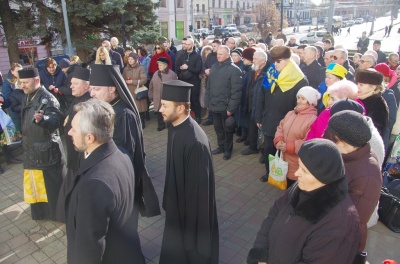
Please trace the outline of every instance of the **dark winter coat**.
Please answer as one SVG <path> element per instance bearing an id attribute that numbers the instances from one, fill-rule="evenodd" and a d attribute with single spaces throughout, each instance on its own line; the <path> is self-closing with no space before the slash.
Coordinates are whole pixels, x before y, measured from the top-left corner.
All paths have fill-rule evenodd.
<path id="1" fill-rule="evenodd" d="M 318 62 L 319 61 L 315 60 L 309 65 L 305 65 L 305 66 L 302 70 L 305 76 L 306 76 L 310 86 L 316 89 L 317 89 L 320 83 L 324 81 L 325 76 L 325 72 L 323 68 Z"/>
<path id="2" fill-rule="evenodd" d="M 244 65 L 243 63 L 243 68 L 242 75 L 243 73 L 242 82 L 242 94 L 240 103 L 238 111 L 236 112 L 235 119 L 238 126 L 247 127 L 245 128 L 249 127 L 250 118 L 250 114 L 246 110 L 246 108 L 248 104 L 248 88 L 252 80 L 254 73 L 255 72 L 251 69 L 252 65 Z"/>
<path id="3" fill-rule="evenodd" d="M 360 101 L 364 104 L 366 115 L 370 117 L 382 138 L 383 139 L 384 139 L 386 131 L 388 128 L 389 114 L 387 105 L 384 99 L 381 95 L 382 94 L 378 93 L 366 98 Z"/>
<path id="4" fill-rule="evenodd" d="M 11 105 L 11 101 L 10 99 L 11 95 L 15 89 L 15 84 L 11 83 L 10 80 L 12 80 L 13 76 L 11 72 L 12 71 L 9 71 L 4 80 L 2 85 L 2 89 L 1 91 L 3 95 L 5 100 L 9 100 Z M 14 111 L 11 106 L 11 112 L 9 108 L 8 112 L 9 116 L 13 119 L 20 119 L 20 114 L 19 113 Z M 3 108 L 8 108 L 4 106 L 3 104 Z"/>
<path id="5" fill-rule="evenodd" d="M 200 55 L 193 48 L 193 51 L 189 53 L 186 51 L 180 56 L 176 59 L 175 65 L 176 69 L 176 73 L 179 79 L 186 82 L 194 84 L 195 83 L 199 84 L 200 83 L 200 79 L 199 75 L 202 69 L 202 59 Z M 185 64 L 189 65 L 187 70 L 181 70 L 180 67 Z"/>
<path id="6" fill-rule="evenodd" d="M 380 169 L 380 165 L 377 160 L 376 154 L 372 152 L 370 144 L 369 143 L 355 151 L 347 154 L 342 154 L 349 190 L 349 195 L 359 214 L 361 240 L 360 238 L 359 252 L 363 251 L 365 247 L 367 238 L 367 224 L 379 200 L 382 183 L 382 179 Z"/>
<path id="7" fill-rule="evenodd" d="M 306 198 L 296 183 L 278 199 L 270 210 L 259 231 L 253 246 L 248 255 L 247 263 L 251 264 L 261 262 L 276 264 L 301 264 L 310 263 L 351 264 L 356 254 L 360 236 L 358 214 L 347 192 L 347 182 L 345 178 L 312 191 Z"/>
<path id="8" fill-rule="evenodd" d="M 69 264 L 84 264 L 95 263 L 110 264 L 117 263 L 122 264 L 134 263 L 145 264 L 144 258 L 141 251 L 139 238 L 137 230 L 138 213 L 134 205 L 134 171 L 129 157 L 120 151 L 112 140 L 95 149 L 83 162 L 77 172 L 73 188 L 66 195 L 66 225 L 68 246 L 67 247 L 67 259 Z"/>
<path id="9" fill-rule="evenodd" d="M 59 142 L 58 129 L 60 126 L 62 118 L 59 109 L 59 104 L 53 95 L 42 87 L 40 87 L 38 91 L 28 95 L 27 94 L 22 106 L 22 126 L 24 158 L 24 169 L 45 169 L 60 164 L 61 160 L 61 154 L 59 146 Z M 47 99 L 48 101 L 44 109 L 44 118 L 38 123 L 33 123 L 32 120 L 35 113 L 41 104 L 43 99 Z"/>
<path id="10" fill-rule="evenodd" d="M 388 127 L 385 132 L 383 139 L 385 147 L 385 149 L 387 149 L 391 132 L 396 121 L 396 120 L 398 105 L 397 105 L 394 93 L 392 89 L 385 89 L 385 90 L 382 94 L 382 96 L 386 103 L 388 108 L 388 123 L 387 127 Z"/>
<path id="11" fill-rule="evenodd" d="M 60 104 L 60 108 L 61 112 L 65 112 L 67 108 L 68 102 L 68 101 L 64 96 L 61 91 L 58 91 L 58 92 L 54 89 L 50 91 L 48 86 L 52 85 L 56 87 L 56 88 L 63 87 L 65 82 L 67 78 L 65 74 L 58 65 L 55 72 L 53 76 L 48 72 L 47 68 L 45 68 L 41 71 L 39 72 L 41 84 L 49 91 L 54 95 Z"/>
<path id="12" fill-rule="evenodd" d="M 303 78 L 291 89 L 283 93 L 277 83 L 273 92 L 262 87 L 260 95 L 258 98 L 258 102 L 256 112 L 256 123 L 262 123 L 262 130 L 266 136 L 273 137 L 275 136 L 275 133 L 280 121 L 283 119 L 288 112 L 294 109 L 297 103 L 297 92 L 303 87 L 308 85 L 308 82 L 306 78 Z"/>
<path id="13" fill-rule="evenodd" d="M 205 101 L 205 106 L 209 108 L 212 112 L 216 112 L 221 113 L 227 111 L 234 113 L 238 108 L 240 103 L 242 91 L 242 74 L 239 68 L 235 65 L 233 63 L 231 58 L 228 59 L 220 63 L 216 63 L 211 67 L 210 74 L 207 80 L 206 92 Z"/>
<path id="14" fill-rule="evenodd" d="M 251 77 L 251 81 L 249 84 L 247 91 L 247 105 L 245 105 L 246 111 L 250 114 L 251 118 L 255 120 L 256 116 L 256 111 L 258 103 L 258 100 L 262 93 L 263 85 L 264 74 L 269 67 L 270 67 L 270 63 L 267 62 L 266 64 L 261 70 L 260 74 L 259 74 L 256 79 L 254 75 L 255 73 L 253 70 L 253 74 Z"/>
<path id="15" fill-rule="evenodd" d="M 111 49 L 109 52 L 111 61 L 115 62 L 116 65 L 119 65 L 120 69 L 121 74 L 122 72 L 124 67 L 123 56 L 122 56 L 117 52 L 116 52 Z"/>
<path id="16" fill-rule="evenodd" d="M 218 62 L 217 57 L 217 53 L 215 52 L 211 52 L 207 57 L 204 63 L 203 62 L 202 72 L 205 73 L 203 72 L 207 69 L 211 69 L 211 68 L 214 64 Z"/>
<path id="17" fill-rule="evenodd" d="M 9 98 L 10 103 L 10 107 L 14 113 L 16 113 L 19 119 L 21 118 L 22 102 L 24 101 L 25 97 L 25 95 L 22 89 L 15 89 L 11 94 Z M 10 115 L 11 117 L 11 114 Z"/>
<path id="18" fill-rule="evenodd" d="M 386 54 L 380 50 L 376 51 L 378 55 L 378 59 L 376 63 L 376 64 L 381 63 L 386 63 L 387 59 L 386 58 Z"/>

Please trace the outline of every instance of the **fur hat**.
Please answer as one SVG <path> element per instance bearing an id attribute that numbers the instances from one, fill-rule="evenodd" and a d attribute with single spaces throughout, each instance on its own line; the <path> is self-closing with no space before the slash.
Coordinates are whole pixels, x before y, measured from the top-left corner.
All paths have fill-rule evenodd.
<path id="1" fill-rule="evenodd" d="M 327 130 L 337 136 L 341 140 L 355 147 L 361 147 L 368 143 L 372 136 L 371 131 L 367 122 L 365 118 L 361 114 L 351 110 L 345 110 L 334 114 L 330 119 Z"/>
<path id="2" fill-rule="evenodd" d="M 391 78 L 393 74 L 394 71 L 390 69 L 388 65 L 385 63 L 381 63 L 377 64 L 374 68 L 374 69 L 382 74 L 386 77 L 390 77 Z"/>
<path id="3" fill-rule="evenodd" d="M 250 47 L 245 49 L 244 48 L 242 55 L 243 58 L 248 60 L 252 62 L 253 61 L 253 57 L 256 50 L 254 48 Z"/>
<path id="4" fill-rule="evenodd" d="M 284 59 L 290 59 L 291 55 L 291 51 L 289 47 L 283 46 L 274 46 L 270 51 L 270 55 L 273 60 Z"/>
<path id="5" fill-rule="evenodd" d="M 343 66 L 336 63 L 331 63 L 327 66 L 326 71 L 326 73 L 329 73 L 336 76 L 341 79 L 344 79 L 348 72 L 346 68 L 343 67 Z"/>
<path id="6" fill-rule="evenodd" d="M 59 63 L 59 67 L 62 69 L 70 67 L 70 60 L 69 60 L 65 58 L 64 58 L 60 60 Z"/>
<path id="7" fill-rule="evenodd" d="M 243 49 L 241 48 L 236 48 L 232 50 L 231 53 L 232 54 L 233 53 L 237 53 L 241 58 L 242 56 Z"/>
<path id="8" fill-rule="evenodd" d="M 357 83 L 361 83 L 375 85 L 381 85 L 383 80 L 383 75 L 379 72 L 374 69 L 368 69 L 364 70 L 357 70 L 355 77 L 355 79 Z"/>
<path id="9" fill-rule="evenodd" d="M 317 106 L 318 100 L 321 98 L 321 94 L 314 88 L 310 86 L 305 86 L 298 91 L 297 96 L 301 95 L 306 98 L 310 105 Z"/>
<path id="10" fill-rule="evenodd" d="M 169 60 L 167 58 L 163 57 L 159 57 L 157 60 L 157 63 L 162 62 L 160 63 L 164 63 L 168 65 L 169 65 Z"/>
<path id="11" fill-rule="evenodd" d="M 341 155 L 338 148 L 332 141 L 325 139 L 321 139 L 313 139 L 305 142 L 298 151 L 298 155 L 301 161 L 312 175 L 318 180 L 322 183 L 327 184 L 335 182 L 345 177 L 344 171 L 344 167 Z"/>
<path id="12" fill-rule="evenodd" d="M 356 101 L 346 98 L 347 99 L 343 99 L 337 102 L 331 107 L 330 111 L 330 115 L 332 116 L 337 113 L 346 110 L 351 110 L 357 112 L 361 114 L 364 114 L 365 111 L 363 106 L 359 103 Z"/>

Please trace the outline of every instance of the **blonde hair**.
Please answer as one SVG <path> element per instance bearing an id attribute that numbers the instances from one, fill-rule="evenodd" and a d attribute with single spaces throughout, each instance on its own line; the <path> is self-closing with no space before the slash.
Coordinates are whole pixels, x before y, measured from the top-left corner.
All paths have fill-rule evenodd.
<path id="1" fill-rule="evenodd" d="M 99 64 L 112 65 L 111 60 L 109 54 L 109 53 L 106 48 L 102 47 L 100 47 L 97 49 L 96 56 L 95 64 Z M 106 55 L 106 58 L 104 63 L 100 58 L 100 54 L 103 53 Z"/>
<path id="2" fill-rule="evenodd" d="M 75 55 L 73 56 L 71 56 L 70 61 L 72 63 L 70 64 L 75 63 L 79 65 L 83 64 L 82 63 L 82 62 L 79 57 L 80 56 Z"/>
<path id="3" fill-rule="evenodd" d="M 203 63 L 205 62 L 208 55 L 208 54 L 212 52 L 212 47 L 208 45 L 207 45 L 203 47 L 201 51 L 201 55 Z M 207 54 L 205 53 L 208 52 Z"/>

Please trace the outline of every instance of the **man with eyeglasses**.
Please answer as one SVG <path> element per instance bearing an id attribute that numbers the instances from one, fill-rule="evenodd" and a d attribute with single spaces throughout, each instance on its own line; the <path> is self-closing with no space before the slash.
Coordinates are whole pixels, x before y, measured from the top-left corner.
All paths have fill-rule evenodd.
<path id="1" fill-rule="evenodd" d="M 234 50 L 236 47 L 236 42 L 234 38 L 230 37 L 227 41 L 226 44 L 229 48 L 230 50 Z"/>
<path id="2" fill-rule="evenodd" d="M 346 50 L 342 49 L 336 49 L 333 51 L 333 55 L 330 57 L 334 60 L 332 61 L 335 62 L 339 64 L 345 68 L 348 72 L 346 76 L 346 79 L 350 81 L 354 82 L 354 68 L 349 64 L 348 59 L 348 54 Z"/>
<path id="3" fill-rule="evenodd" d="M 200 93 L 200 87 L 201 81 L 199 75 L 202 69 L 202 60 L 200 55 L 196 52 L 196 48 L 194 46 L 194 39 L 186 39 L 186 50 L 176 61 L 176 73 L 179 79 L 185 82 L 192 84 L 193 86 L 191 89 L 190 98 L 191 106 L 195 114 L 195 119 L 200 125 L 201 121 L 201 116 Z"/>
<path id="4" fill-rule="evenodd" d="M 359 69 L 361 70 L 365 70 L 369 68 L 373 68 L 375 64 L 375 60 L 373 56 L 374 55 L 366 54 L 366 55 L 364 54 L 359 61 Z"/>
<path id="5" fill-rule="evenodd" d="M 396 53 L 390 53 L 388 57 L 388 59 L 387 63 L 389 66 L 391 70 L 397 70 L 397 68 L 399 65 L 399 55 Z"/>

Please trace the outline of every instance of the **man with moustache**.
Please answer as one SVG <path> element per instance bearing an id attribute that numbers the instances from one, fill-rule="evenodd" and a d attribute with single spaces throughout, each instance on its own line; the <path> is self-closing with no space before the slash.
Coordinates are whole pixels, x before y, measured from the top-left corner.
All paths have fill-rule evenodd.
<path id="1" fill-rule="evenodd" d="M 22 104 L 21 119 L 23 142 L 22 140 L 24 160 L 24 200 L 31 205 L 31 216 L 33 220 L 56 220 L 56 208 L 59 191 L 62 183 L 62 175 L 63 165 L 61 160 L 60 141 L 58 129 L 60 127 L 62 115 L 59 109 L 60 106 L 56 98 L 48 91 L 40 85 L 40 80 L 38 72 L 36 68 L 26 68 L 18 71 L 20 86 L 24 92 L 25 98 Z"/>
<path id="2" fill-rule="evenodd" d="M 73 186 L 76 174 L 82 157 L 78 151 L 76 150 L 71 137 L 67 135 L 68 132 L 71 128 L 71 122 L 76 113 L 73 107 L 79 103 L 84 102 L 90 99 L 90 91 L 89 93 L 90 86 L 89 82 L 90 72 L 87 68 L 76 67 L 75 68 L 72 74 L 71 83 L 70 87 L 72 95 L 74 98 L 66 112 L 66 116 L 64 120 L 64 134 L 62 135 L 62 139 L 66 161 L 67 172 L 60 191 L 57 208 L 57 220 L 65 223 L 65 194 L 69 192 Z"/>
<path id="3" fill-rule="evenodd" d="M 185 82 L 187 82 L 193 85 L 191 89 L 191 100 L 190 100 L 192 108 L 195 114 L 195 119 L 200 125 L 201 121 L 201 115 L 200 92 L 200 87 L 201 81 L 199 75 L 202 69 L 202 61 L 201 56 L 197 53 L 195 48 L 193 39 L 187 39 L 186 44 L 186 50 L 176 61 L 176 73 L 179 79 Z"/>
<path id="4" fill-rule="evenodd" d="M 143 140 L 143 133 L 139 113 L 133 98 L 129 91 L 125 81 L 116 66 L 95 64 L 91 66 L 91 72 L 90 79 L 91 91 L 90 93 L 91 97 L 109 103 L 113 108 L 116 114 L 115 126 L 115 130 L 113 135 L 113 139 L 116 145 L 122 150 L 127 153 L 131 160 L 135 171 L 135 205 L 140 211 L 143 216 L 149 217 L 159 215 L 160 211 L 157 196 L 145 165 L 145 156 Z"/>
<path id="5" fill-rule="evenodd" d="M 215 63 L 211 68 L 206 87 L 205 104 L 213 114 L 214 129 L 217 135 L 218 148 L 212 151 L 213 155 L 224 153 L 223 160 L 229 160 L 231 157 L 233 146 L 233 134 L 235 126 L 235 121 L 232 117 L 239 107 L 242 91 L 242 74 L 240 69 L 233 62 L 230 56 L 230 50 L 226 45 L 221 45 L 217 51 L 217 57 L 218 63 Z"/>
<path id="6" fill-rule="evenodd" d="M 163 207 L 166 213 L 164 231 L 159 264 L 217 264 L 219 257 L 219 238 L 215 194 L 215 180 L 210 145 L 206 134 L 190 116 L 190 94 L 192 85 L 178 80 L 163 82 L 163 88 L 160 111 L 165 121 L 171 123 L 168 131 L 167 164 L 163 203 Z"/>
<path id="7" fill-rule="evenodd" d="M 252 73 L 251 79 L 247 89 L 247 93 L 245 105 L 245 111 L 249 116 L 248 143 L 249 147 L 241 152 L 242 155 L 249 155 L 258 153 L 257 143 L 258 133 L 258 128 L 256 122 L 256 115 L 255 117 L 257 107 L 258 99 L 261 95 L 261 89 L 263 89 L 263 83 L 264 75 L 260 73 L 268 71 L 267 70 L 271 65 L 268 61 L 268 57 L 266 53 L 259 50 L 254 52 L 253 58 Z M 265 162 L 262 155 L 259 162 Z"/>

